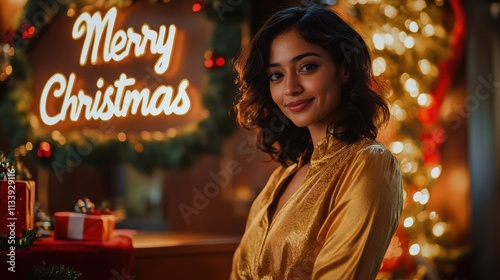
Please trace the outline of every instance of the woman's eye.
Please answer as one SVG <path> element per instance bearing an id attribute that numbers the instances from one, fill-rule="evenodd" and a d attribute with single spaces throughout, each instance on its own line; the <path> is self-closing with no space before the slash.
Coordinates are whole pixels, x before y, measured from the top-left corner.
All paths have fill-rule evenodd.
<path id="1" fill-rule="evenodd" d="M 306 64 L 302 66 L 300 70 L 301 71 L 305 72 L 313 70 L 317 68 L 317 65 L 313 64 Z"/>
<path id="2" fill-rule="evenodd" d="M 276 81 L 280 78 L 281 78 L 282 75 L 279 73 L 273 73 L 269 75 L 269 80 L 272 81 Z"/>

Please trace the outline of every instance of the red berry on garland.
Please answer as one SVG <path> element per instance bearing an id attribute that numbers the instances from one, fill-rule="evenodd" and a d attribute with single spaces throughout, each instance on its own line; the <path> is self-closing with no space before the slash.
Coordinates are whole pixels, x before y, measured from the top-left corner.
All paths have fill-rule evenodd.
<path id="1" fill-rule="evenodd" d="M 24 23 L 21 27 L 22 34 L 22 38 L 24 39 L 28 39 L 32 37 L 34 37 L 33 36 L 35 32 L 35 26 L 32 25 L 28 23 Z"/>
<path id="2" fill-rule="evenodd" d="M 224 66 L 225 62 L 225 59 L 222 57 L 217 57 L 215 60 L 215 62 L 216 66 L 220 67 Z"/>
<path id="3" fill-rule="evenodd" d="M 204 57 L 205 57 L 205 61 L 204 64 L 207 69 L 214 69 L 223 67 L 225 64 L 225 59 L 222 55 L 215 53 L 211 51 L 206 51 Z"/>
<path id="4" fill-rule="evenodd" d="M 49 143 L 44 141 L 45 142 L 41 142 L 37 151 L 37 156 L 40 158 L 50 158 L 51 156 L 51 148 Z"/>
<path id="5" fill-rule="evenodd" d="M 192 6 L 192 11 L 196 13 L 199 12 L 204 9 L 205 5 L 205 3 L 201 1 L 196 1 Z"/>

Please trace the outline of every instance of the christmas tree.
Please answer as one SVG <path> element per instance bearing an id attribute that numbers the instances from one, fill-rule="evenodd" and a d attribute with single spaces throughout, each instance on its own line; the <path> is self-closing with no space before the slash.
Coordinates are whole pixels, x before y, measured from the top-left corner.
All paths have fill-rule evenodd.
<path id="1" fill-rule="evenodd" d="M 443 0 L 429 1 L 420 0 L 410 1 L 378 0 L 340 0 L 333 8 L 355 27 L 365 39 L 372 51 L 373 73 L 379 82 L 388 88 L 387 97 L 390 103 L 391 121 L 382 134 L 381 139 L 399 160 L 404 182 L 404 209 L 402 214 L 400 227 L 393 238 L 379 275 L 379 279 L 421 279 L 427 274 L 432 274 L 431 268 L 433 260 L 448 260 L 452 262 L 459 254 L 450 247 L 446 239 L 452 227 L 441 219 L 438 213 L 425 209 L 430 197 L 430 190 L 441 173 L 442 167 L 440 161 L 439 147 L 445 139 L 444 130 L 436 124 L 439 110 L 461 56 L 464 33 L 464 16 L 460 2 L 453 0 L 445 4 Z M 454 21 L 453 28 L 447 28 L 444 21 L 451 13 Z"/>

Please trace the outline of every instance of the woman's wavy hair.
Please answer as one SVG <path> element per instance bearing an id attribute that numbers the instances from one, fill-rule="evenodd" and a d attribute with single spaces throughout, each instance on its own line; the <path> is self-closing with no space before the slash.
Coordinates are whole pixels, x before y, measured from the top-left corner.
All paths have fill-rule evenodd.
<path id="1" fill-rule="evenodd" d="M 289 119 L 284 116 L 272 99 L 266 69 L 269 63 L 270 45 L 274 38 L 292 29 L 296 30 L 301 38 L 310 43 L 320 46 L 330 54 L 335 64 L 344 68 L 348 76 L 348 80 L 341 88 L 341 106 L 343 110 L 343 116 L 330 125 L 327 132 L 332 134 L 336 139 L 349 143 L 353 143 L 365 137 L 375 139 L 380 125 L 388 120 L 390 115 L 387 104 L 383 98 L 372 89 L 376 84 L 372 75 L 370 54 L 367 46 L 359 34 L 335 13 L 329 9 L 313 6 L 303 8 L 299 7 L 288 8 L 278 12 L 268 19 L 236 59 L 234 65 L 237 76 L 236 81 L 240 90 L 235 107 L 237 122 L 244 128 L 257 131 L 256 142 L 257 148 L 268 154 L 275 160 L 286 166 L 299 161 L 300 156 L 305 162 L 309 160 L 313 150 L 311 137 L 307 128 L 295 126 Z"/>

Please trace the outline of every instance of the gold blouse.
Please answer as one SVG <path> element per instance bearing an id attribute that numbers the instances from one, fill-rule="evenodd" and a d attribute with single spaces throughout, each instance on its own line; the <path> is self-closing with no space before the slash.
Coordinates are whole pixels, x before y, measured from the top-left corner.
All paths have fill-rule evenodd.
<path id="1" fill-rule="evenodd" d="M 277 168 L 251 207 L 244 235 L 234 255 L 232 271 L 230 279 L 343 279 L 375 279 L 392 236 L 397 228 L 402 208 L 402 180 L 398 163 L 392 154 L 380 143 L 374 140 L 364 139 L 350 145 L 337 140 L 330 136 L 319 142 L 312 155 L 308 172 L 299 188 L 278 212 L 270 224 L 271 209 L 277 202 L 280 189 L 300 167 L 302 163 Z"/>

